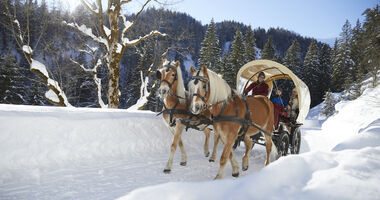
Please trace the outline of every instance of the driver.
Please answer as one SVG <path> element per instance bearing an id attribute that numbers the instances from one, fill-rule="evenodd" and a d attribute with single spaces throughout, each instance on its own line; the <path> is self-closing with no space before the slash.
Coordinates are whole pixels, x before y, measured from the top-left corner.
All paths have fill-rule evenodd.
<path id="1" fill-rule="evenodd" d="M 265 76 L 264 72 L 260 72 L 258 75 L 257 81 L 250 84 L 244 91 L 244 95 L 248 95 L 251 89 L 252 91 L 252 95 L 259 95 L 268 96 L 269 90 L 269 86 L 264 82 L 265 78 Z"/>

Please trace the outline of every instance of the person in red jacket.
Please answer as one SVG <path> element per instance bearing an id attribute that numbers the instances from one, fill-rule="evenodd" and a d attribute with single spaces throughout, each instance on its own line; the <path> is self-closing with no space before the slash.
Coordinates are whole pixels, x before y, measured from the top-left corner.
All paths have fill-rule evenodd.
<path id="1" fill-rule="evenodd" d="M 265 76 L 264 72 L 260 72 L 258 76 L 258 77 L 257 81 L 250 84 L 244 91 L 244 95 L 247 95 L 250 90 L 252 90 L 252 95 L 259 95 L 268 96 L 269 90 L 269 86 L 264 82 L 265 78 Z"/>

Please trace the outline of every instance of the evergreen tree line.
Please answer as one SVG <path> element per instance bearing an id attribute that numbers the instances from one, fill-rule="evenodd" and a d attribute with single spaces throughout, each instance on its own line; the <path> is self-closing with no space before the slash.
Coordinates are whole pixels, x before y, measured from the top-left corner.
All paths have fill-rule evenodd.
<path id="1" fill-rule="evenodd" d="M 304 72 L 307 66 L 314 66 L 316 57 L 311 55 L 307 56 L 313 43 L 317 50 L 320 63 L 335 61 L 333 51 L 328 46 L 284 29 L 272 29 L 267 30 L 260 28 L 253 30 L 249 26 L 231 21 L 226 21 L 218 23 L 212 22 L 205 26 L 188 15 L 163 9 L 150 8 L 144 11 L 140 16 L 136 24 L 128 37 L 132 39 L 155 29 L 168 34 L 165 38 L 154 38 L 144 41 L 136 47 L 127 49 L 122 59 L 120 69 L 120 89 L 121 93 L 120 108 L 126 108 L 134 104 L 140 96 L 140 74 L 142 70 L 146 76 L 146 69 L 152 66 L 157 69 L 162 58 L 180 61 L 184 80 L 188 80 L 189 74 L 183 63 L 189 59 L 195 60 L 195 65 L 207 64 L 212 69 L 222 74 L 230 84 L 234 87 L 237 70 L 247 62 L 260 57 L 277 61 L 286 64 L 304 80 L 309 73 Z M 62 21 L 73 22 L 92 28 L 95 35 L 99 33 L 93 16 L 80 6 L 72 13 L 58 9 L 60 5 L 55 1 L 48 5 L 44 0 L 39 4 L 34 0 L 14 0 L 0 2 L 0 103 L 43 105 L 49 105 L 44 96 L 47 89 L 33 73 L 31 73 L 11 30 L 9 29 L 10 23 L 5 13 L 5 2 L 11 8 L 11 12 L 15 11 L 22 28 L 29 24 L 28 41 L 34 52 L 35 59 L 45 63 L 48 67 L 52 77 L 63 85 L 63 89 L 69 98 L 70 103 L 75 106 L 97 107 L 97 102 L 95 87 L 91 74 L 85 72 L 70 60 L 72 59 L 89 67 L 93 66 L 93 59 L 81 51 L 88 46 L 94 46 L 89 39 L 63 24 Z M 103 90 L 107 88 L 107 71 L 101 68 L 96 75 L 102 79 Z M 368 35 L 373 25 L 365 22 L 360 30 Z M 153 94 L 147 108 L 153 110 L 157 107 L 156 100 Z M 315 91 L 323 94 L 325 90 L 331 85 L 329 81 L 325 82 L 328 86 L 316 87 Z M 378 62 L 377 58 L 365 53 L 366 59 L 370 59 L 374 63 Z M 320 64 L 331 71 L 336 71 L 331 64 Z M 98 49 L 94 56 L 100 58 L 102 49 Z M 152 74 L 149 90 L 155 80 Z M 318 73 L 326 72 L 325 68 L 319 68 Z M 128 15 L 126 19 L 134 19 L 135 15 Z M 362 74 L 370 73 L 369 67 Z M 320 78 L 324 80 L 331 80 L 331 72 L 329 78 Z M 359 41 L 365 41 L 366 37 L 362 36 Z M 320 101 L 321 97 L 317 97 L 315 102 Z M 376 41 L 370 44 L 376 47 Z M 372 48 L 366 48 L 369 53 Z M 357 80 L 357 75 L 351 79 Z"/>
<path id="2" fill-rule="evenodd" d="M 332 57 L 333 71 L 331 85 L 331 90 L 327 91 L 324 97 L 324 104 L 322 112 L 326 117 L 334 114 L 336 101 L 332 96 L 332 92 L 342 92 L 344 89 L 346 92 L 345 96 L 350 100 L 354 99 L 360 96 L 365 88 L 362 84 L 364 80 L 369 78 L 371 87 L 376 87 L 378 83 L 378 79 L 380 68 L 380 60 L 379 56 L 380 48 L 380 17 L 379 6 L 377 5 L 373 8 L 366 9 L 362 14 L 366 17 L 362 23 L 358 20 L 353 28 L 347 20 L 342 28 L 342 31 L 339 38 L 335 41 L 333 49 Z"/>
<path id="3" fill-rule="evenodd" d="M 348 21 L 343 25 L 342 32 L 336 41 L 332 50 L 328 44 L 319 43 L 315 40 L 311 40 L 305 54 L 303 51 L 298 38 L 293 35 L 292 43 L 288 47 L 284 56 L 276 45 L 271 34 L 272 30 L 268 31 L 268 38 L 261 51 L 261 56 L 257 55 L 257 44 L 256 35 L 250 27 L 246 28 L 244 36 L 238 26 L 237 28 L 230 49 L 221 49 L 220 41 L 218 38 L 216 27 L 214 21 L 212 20 L 206 32 L 202 45 L 200 53 L 199 65 L 207 64 L 211 70 L 221 73 L 225 79 L 234 89 L 237 72 L 244 64 L 257 58 L 272 60 L 284 64 L 308 85 L 311 95 L 311 105 L 312 107 L 320 103 L 324 98 L 325 93 L 330 89 L 334 92 L 340 92 L 345 89 L 349 90 L 352 98 L 358 97 L 361 93 L 361 83 L 364 77 L 371 76 L 375 87 L 377 80 L 377 75 L 379 71 L 379 58 L 380 46 L 378 37 L 380 28 L 379 12 L 378 5 L 374 8 L 368 9 L 362 14 L 366 16 L 362 26 L 359 19 L 353 29 Z M 284 91 L 285 98 L 289 98 L 290 93 L 294 85 L 288 81 L 278 81 L 277 85 Z"/>

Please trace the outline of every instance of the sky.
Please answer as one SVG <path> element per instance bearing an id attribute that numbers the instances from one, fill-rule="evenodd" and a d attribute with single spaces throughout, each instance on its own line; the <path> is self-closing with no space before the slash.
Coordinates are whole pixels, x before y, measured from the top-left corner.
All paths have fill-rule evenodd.
<path id="1" fill-rule="evenodd" d="M 186 12 L 204 25 L 209 23 L 213 17 L 215 22 L 220 22 L 226 20 L 232 20 L 243 23 L 247 25 L 251 25 L 253 29 L 259 27 L 267 29 L 271 27 L 277 28 L 278 27 L 293 31 L 303 36 L 313 37 L 319 39 L 331 39 L 339 36 L 342 27 L 347 19 L 352 25 L 356 24 L 357 19 L 364 20 L 362 13 L 368 8 L 373 8 L 376 4 L 380 4 L 380 0 L 233 0 L 160 0 L 161 2 L 166 1 L 174 4 L 165 7 L 175 11 Z M 146 0 L 135 0 L 131 5 L 127 5 L 125 9 L 132 12 L 139 8 Z M 66 0 L 73 7 L 79 4 L 80 0 Z M 151 6 L 158 6 L 151 2 Z"/>
<path id="2" fill-rule="evenodd" d="M 323 39 L 330 38 L 338 36 L 344 23 L 348 19 L 352 25 L 356 23 L 357 19 L 363 20 L 364 18 L 361 14 L 368 8 L 373 8 L 376 4 L 380 4 L 380 0 L 264 0 L 237 0 L 233 1 L 229 0 L 185 0 L 173 6 L 173 9 L 187 13 L 204 24 L 209 23 L 213 17 L 216 23 L 225 20 L 234 20 L 245 24 L 250 25 L 254 28 L 261 27 L 266 29 L 272 27 L 281 27 L 293 31 L 302 35 Z"/>

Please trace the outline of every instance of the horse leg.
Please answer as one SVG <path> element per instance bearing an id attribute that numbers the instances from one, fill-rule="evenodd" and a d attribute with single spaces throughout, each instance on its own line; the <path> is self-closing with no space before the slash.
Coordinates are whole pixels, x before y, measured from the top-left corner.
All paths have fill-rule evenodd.
<path id="1" fill-rule="evenodd" d="M 204 153 L 205 157 L 208 157 L 210 153 L 209 150 L 209 140 L 211 132 L 209 128 L 206 127 L 203 132 L 205 133 L 205 140 L 204 149 Z"/>
<path id="2" fill-rule="evenodd" d="M 239 165 L 235 158 L 234 152 L 232 150 L 230 153 L 230 160 L 232 168 L 232 176 L 234 177 L 238 177 L 239 175 Z"/>
<path id="3" fill-rule="evenodd" d="M 170 173 L 173 161 L 175 150 L 176 152 L 177 145 L 181 139 L 180 137 L 184 127 L 183 126 L 181 123 L 177 122 L 176 124 L 177 124 L 174 131 L 174 136 L 173 141 L 171 145 L 171 150 L 170 154 L 169 159 L 165 168 L 164 169 L 164 173 Z M 183 156 L 184 152 L 182 152 L 182 159 L 184 159 L 186 160 L 186 155 L 185 153 L 185 158 Z M 183 144 L 182 146 L 181 150 L 183 148 Z"/>
<path id="4" fill-rule="evenodd" d="M 187 157 L 185 149 L 181 138 L 179 140 L 179 145 L 181 152 L 181 160 L 180 165 L 182 166 L 186 166 L 187 162 Z"/>
<path id="5" fill-rule="evenodd" d="M 246 135 L 244 139 L 245 147 L 246 145 L 246 150 L 242 160 L 242 170 L 245 171 L 248 169 L 249 165 L 249 157 L 252 147 L 253 143 L 252 145 L 252 141 L 250 137 L 251 136 Z"/>
<path id="6" fill-rule="evenodd" d="M 224 147 L 220 160 L 220 166 L 217 174 L 215 178 L 216 179 L 220 179 L 222 178 L 225 165 L 226 165 L 227 159 L 230 155 L 232 149 L 233 143 L 234 140 L 228 140 L 223 143 L 225 143 Z"/>
<path id="7" fill-rule="evenodd" d="M 266 167 L 270 162 L 270 156 L 272 148 L 272 137 L 270 136 L 264 135 L 265 139 L 266 147 L 266 151 L 267 155 L 265 165 Z"/>
<path id="8" fill-rule="evenodd" d="M 216 132 L 214 130 L 214 142 L 213 151 L 211 156 L 209 160 L 209 162 L 214 162 L 216 158 L 217 147 L 220 137 L 220 135 Z"/>

